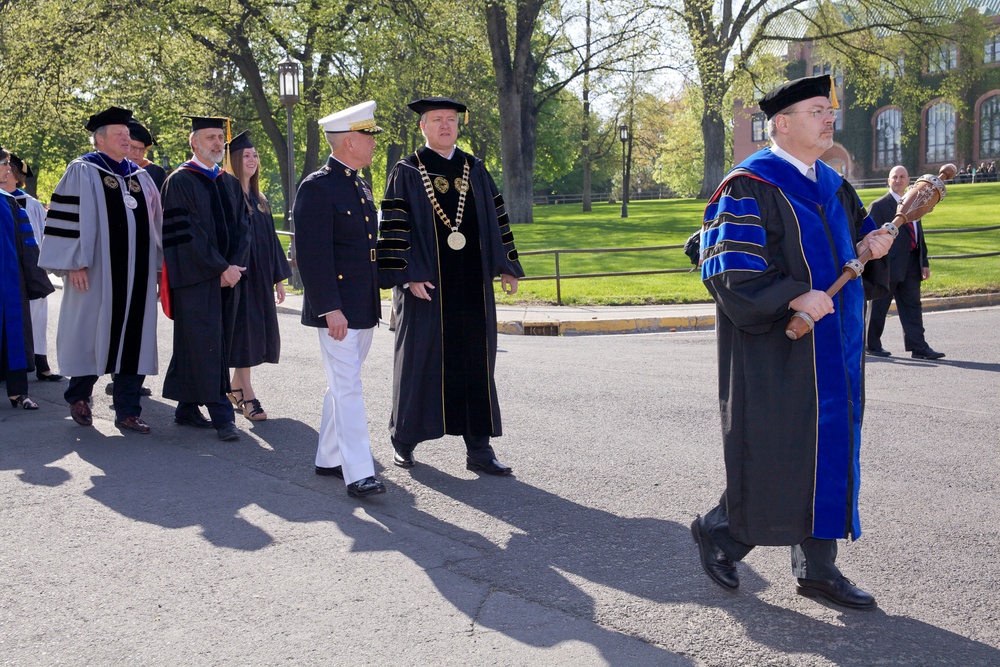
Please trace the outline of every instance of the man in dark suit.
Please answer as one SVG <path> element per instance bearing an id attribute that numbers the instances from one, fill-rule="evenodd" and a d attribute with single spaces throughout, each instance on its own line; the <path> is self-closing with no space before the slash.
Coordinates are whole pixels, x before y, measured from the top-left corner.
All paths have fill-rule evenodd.
<path id="1" fill-rule="evenodd" d="M 874 356 L 887 357 L 892 353 L 882 347 L 881 340 L 886 318 L 891 302 L 895 298 L 899 317 L 904 333 L 904 349 L 911 352 L 913 358 L 931 360 L 943 358 L 945 354 L 928 347 L 922 322 L 921 293 L 921 281 L 930 277 L 927 251 L 921 221 L 919 220 L 901 227 L 888 255 L 890 270 L 889 294 L 871 302 L 870 318 L 867 331 L 867 353 Z M 896 213 L 898 204 L 910 181 L 907 170 L 902 166 L 894 166 L 888 177 L 889 192 L 876 200 L 869 207 L 870 216 L 876 224 L 881 225 L 892 220 Z"/>
<path id="2" fill-rule="evenodd" d="M 293 208 L 296 231 L 296 257 L 305 292 L 301 323 L 317 328 L 328 384 L 324 400 L 315 465 L 316 474 L 336 476 L 346 482 L 348 495 L 359 498 L 386 492 L 384 484 L 376 479 L 362 391 L 361 366 L 369 350 L 380 313 L 376 248 L 378 226 L 377 211 L 369 184 L 362 179 L 358 171 L 371 164 L 377 134 L 383 131 L 374 121 L 375 101 L 368 101 L 319 120 L 332 151 L 326 165 L 306 178 L 300 185 Z"/>

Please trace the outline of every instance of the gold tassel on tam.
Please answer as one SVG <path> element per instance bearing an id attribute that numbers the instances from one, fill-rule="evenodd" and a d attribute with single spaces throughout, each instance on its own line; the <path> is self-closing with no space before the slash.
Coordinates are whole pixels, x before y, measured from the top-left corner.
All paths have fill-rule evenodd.
<path id="1" fill-rule="evenodd" d="M 228 173 L 233 174 L 231 161 L 230 144 L 232 140 L 231 127 L 231 119 L 226 117 L 226 139 L 222 169 Z"/>
<path id="2" fill-rule="evenodd" d="M 836 85 L 834 77 L 831 75 L 830 77 L 831 81 L 831 85 L 830 94 L 831 104 L 834 109 L 839 109 L 840 107 L 837 99 L 835 87 Z"/>

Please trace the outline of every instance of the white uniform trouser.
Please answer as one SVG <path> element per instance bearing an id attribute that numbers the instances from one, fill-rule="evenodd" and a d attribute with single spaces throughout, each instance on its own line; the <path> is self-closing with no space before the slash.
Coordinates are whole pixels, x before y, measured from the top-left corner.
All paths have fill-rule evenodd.
<path id="1" fill-rule="evenodd" d="M 29 308 L 32 326 L 33 338 L 34 355 L 47 355 L 47 315 L 48 311 L 46 298 L 29 300 Z"/>
<path id="2" fill-rule="evenodd" d="M 342 466 L 345 484 L 349 484 L 375 474 L 362 389 L 361 366 L 367 355 L 372 342 L 374 329 L 349 329 L 344 340 L 338 341 L 330 336 L 326 328 L 318 328 L 318 333 L 328 385 L 324 400 L 315 465 L 319 467 L 331 467 Z"/>

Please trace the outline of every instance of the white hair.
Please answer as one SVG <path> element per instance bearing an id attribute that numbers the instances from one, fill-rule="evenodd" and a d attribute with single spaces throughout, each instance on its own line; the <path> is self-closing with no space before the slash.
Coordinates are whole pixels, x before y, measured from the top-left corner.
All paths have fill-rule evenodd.
<path id="1" fill-rule="evenodd" d="M 96 129 L 91 135 L 88 140 L 92 147 L 96 147 L 96 138 L 99 137 L 103 140 L 107 134 L 107 124 Z"/>

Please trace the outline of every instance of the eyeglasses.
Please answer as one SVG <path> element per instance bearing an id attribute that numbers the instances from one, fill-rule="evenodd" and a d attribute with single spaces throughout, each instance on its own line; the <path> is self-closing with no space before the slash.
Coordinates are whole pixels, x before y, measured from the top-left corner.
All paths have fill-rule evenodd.
<path id="1" fill-rule="evenodd" d="M 0 166 L 7 166 L 9 163 L 9 159 L 2 159 L 4 160 L 0 160 Z"/>
<path id="2" fill-rule="evenodd" d="M 811 114 L 812 118 L 815 119 L 822 117 L 829 117 L 834 119 L 838 118 L 840 114 L 840 110 L 832 107 L 825 109 L 817 109 L 801 111 L 793 111 L 781 112 L 781 115 L 789 115 L 799 113 Z"/>

